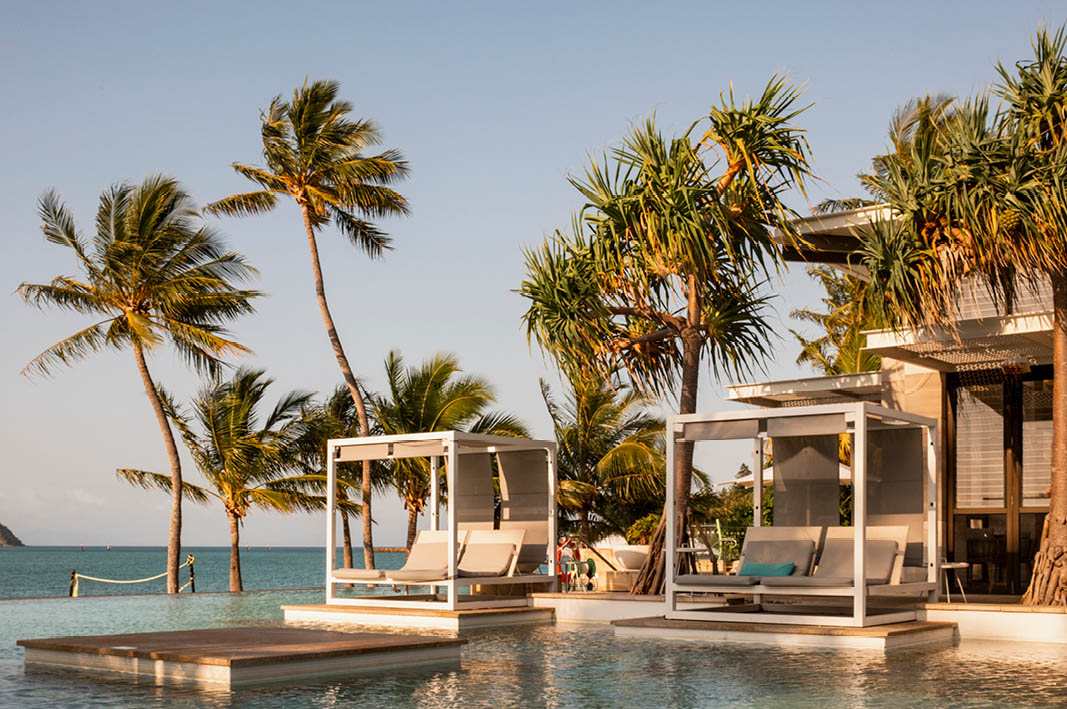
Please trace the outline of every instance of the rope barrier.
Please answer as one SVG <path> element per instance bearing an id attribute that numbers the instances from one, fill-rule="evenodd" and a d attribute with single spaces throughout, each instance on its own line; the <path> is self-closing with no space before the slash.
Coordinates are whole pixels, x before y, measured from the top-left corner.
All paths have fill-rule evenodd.
<path id="1" fill-rule="evenodd" d="M 119 584 L 132 584 L 143 583 L 159 579 L 167 576 L 167 572 L 141 579 L 126 580 L 106 579 L 80 574 L 72 569 L 69 585 L 69 597 L 79 597 L 79 581 L 84 580 L 104 583 Z M 194 566 L 195 556 L 188 554 L 186 562 L 180 565 L 179 569 L 189 566 L 190 570 L 190 577 L 188 582 L 180 588 L 179 592 L 190 586 L 192 587 L 191 592 L 195 592 L 195 570 Z"/>

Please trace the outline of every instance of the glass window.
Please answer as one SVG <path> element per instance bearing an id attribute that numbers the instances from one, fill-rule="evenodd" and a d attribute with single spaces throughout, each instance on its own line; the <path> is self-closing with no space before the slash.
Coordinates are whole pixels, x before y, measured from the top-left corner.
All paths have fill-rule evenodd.
<path id="1" fill-rule="evenodd" d="M 1031 507 L 1048 508 L 1050 478 L 1052 434 L 1052 380 L 1047 380 L 1023 381 L 1023 430 L 1022 507 Z"/>
<path id="2" fill-rule="evenodd" d="M 1001 383 L 989 384 L 976 384 L 957 388 L 956 439 L 956 505 L 961 508 L 1001 508 L 1005 506 L 1004 471 L 1003 387 Z"/>

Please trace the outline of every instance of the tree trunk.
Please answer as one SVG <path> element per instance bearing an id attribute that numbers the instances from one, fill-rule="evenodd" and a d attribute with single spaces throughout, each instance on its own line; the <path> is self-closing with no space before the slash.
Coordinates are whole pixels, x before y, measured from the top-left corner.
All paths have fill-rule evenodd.
<path id="1" fill-rule="evenodd" d="M 579 526 L 582 542 L 590 547 L 592 547 L 589 518 L 589 511 L 582 507 L 579 512 Z"/>
<path id="2" fill-rule="evenodd" d="M 667 445 L 675 445 L 675 494 L 676 544 L 681 546 L 686 537 L 686 521 L 692 476 L 694 446 L 693 442 L 673 443 L 673 432 L 667 432 Z M 630 592 L 637 594 L 660 594 L 664 592 L 665 578 L 665 538 L 667 517 L 665 504 L 664 512 L 651 541 L 649 553 Z M 699 378 L 701 336 L 699 332 L 691 329 L 682 334 L 683 345 L 682 384 L 678 414 L 690 414 L 696 412 L 696 400 Z M 679 573 L 686 573 L 690 559 L 688 554 L 679 555 Z"/>
<path id="3" fill-rule="evenodd" d="M 146 393 L 150 401 L 162 434 L 169 461 L 171 472 L 172 505 L 170 518 L 167 555 L 167 593 L 179 593 L 179 557 L 181 552 L 182 500 L 182 475 L 180 459 L 174 436 L 155 385 L 149 372 L 142 347 L 138 342 L 134 341 L 133 348 L 138 369 L 142 379 Z"/>
<path id="4" fill-rule="evenodd" d="M 230 592 L 242 592 L 243 588 L 240 561 L 239 539 L 240 519 L 238 515 L 231 511 L 227 511 L 227 515 L 229 519 L 230 535 L 231 546 L 230 553 L 229 578 L 229 588 Z"/>
<path id="5" fill-rule="evenodd" d="M 1035 557 L 1030 585 L 1022 599 L 1024 605 L 1067 605 L 1067 274 L 1061 273 L 1051 277 L 1054 309 L 1053 342 L 1053 432 L 1051 458 L 1051 473 L 1049 506 L 1040 547 Z"/>
<path id="6" fill-rule="evenodd" d="M 408 552 L 411 550 L 417 533 L 417 527 L 418 511 L 411 507 L 408 507 L 408 519 L 406 545 Z"/>
<path id="7" fill-rule="evenodd" d="M 348 513 L 345 511 L 341 511 L 342 528 L 343 536 L 343 568 L 352 568 L 353 560 L 353 552 L 352 548 L 350 526 Z"/>
<path id="8" fill-rule="evenodd" d="M 341 370 L 346 385 L 349 390 L 356 408 L 361 437 L 370 435 L 369 421 L 364 400 L 358 384 L 345 354 L 327 303 L 321 266 L 316 240 L 307 205 L 301 204 L 302 214 L 307 235 L 312 262 L 317 299 L 328 337 Z M 373 533 L 371 507 L 371 464 L 369 460 L 362 463 L 362 501 L 363 544 L 365 568 L 374 569 Z"/>

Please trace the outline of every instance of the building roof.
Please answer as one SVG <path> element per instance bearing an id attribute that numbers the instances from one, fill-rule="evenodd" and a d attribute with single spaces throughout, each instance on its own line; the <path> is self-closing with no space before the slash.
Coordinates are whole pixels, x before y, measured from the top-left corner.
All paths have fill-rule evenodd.
<path id="1" fill-rule="evenodd" d="M 883 386 L 883 375 L 881 371 L 794 379 L 771 382 L 728 385 L 726 400 L 772 408 L 816 404 L 845 403 L 859 401 L 880 402 Z"/>

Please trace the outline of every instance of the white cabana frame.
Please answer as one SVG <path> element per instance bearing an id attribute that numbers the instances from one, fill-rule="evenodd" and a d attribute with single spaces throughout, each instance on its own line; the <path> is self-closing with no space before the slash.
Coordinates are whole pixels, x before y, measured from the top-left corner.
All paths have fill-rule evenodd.
<path id="1" fill-rule="evenodd" d="M 672 619 L 863 627 L 913 620 L 917 617 L 913 608 L 872 614 L 868 612 L 868 596 L 926 596 L 931 603 L 937 601 L 940 552 L 938 545 L 940 506 L 937 471 L 937 420 L 883 407 L 869 402 L 853 403 L 668 416 L 667 470 L 673 472 L 676 444 L 686 442 L 751 438 L 753 442 L 753 487 L 754 525 L 762 526 L 761 504 L 764 468 L 762 464 L 768 428 L 788 426 L 786 419 L 806 420 L 810 425 L 843 420 L 845 433 L 853 434 L 852 468 L 853 488 L 853 539 L 867 539 L 867 466 L 868 432 L 873 418 L 879 427 L 899 429 L 921 429 L 925 488 L 925 532 L 922 563 L 926 570 L 926 582 L 873 585 L 861 582 L 839 587 L 786 587 L 757 584 L 749 586 L 677 583 L 676 574 L 678 554 L 707 551 L 700 547 L 678 548 L 675 508 L 676 481 L 673 473 L 667 476 L 667 509 L 665 589 L 666 617 Z M 829 597 L 852 597 L 851 615 L 805 614 L 800 607 L 797 613 L 763 612 L 762 599 L 763 595 Z M 751 593 L 753 605 L 733 611 L 679 609 L 679 593 Z M 854 563 L 853 579 L 866 579 L 865 544 L 853 544 Z"/>
<path id="2" fill-rule="evenodd" d="M 375 606 L 394 608 L 438 609 L 451 611 L 525 605 L 526 599 L 459 599 L 458 588 L 472 585 L 525 584 L 547 585 L 553 591 L 558 579 L 556 564 L 556 442 L 452 431 L 332 439 L 327 442 L 326 603 L 332 605 Z M 450 491 L 458 490 L 457 477 L 463 475 L 462 457 L 469 454 L 502 453 L 520 451 L 543 451 L 546 457 L 548 526 L 548 538 L 546 548 L 547 574 L 533 573 L 492 577 L 457 577 L 458 524 L 456 504 L 446 503 L 446 528 L 449 532 L 448 577 L 440 580 L 404 583 L 388 579 L 380 581 L 357 581 L 336 576 L 337 508 L 336 500 L 337 478 L 336 465 L 340 462 L 418 457 L 429 458 L 431 474 L 430 530 L 441 530 L 440 507 L 440 466 L 443 458 L 445 464 L 446 483 Z M 430 596 L 381 596 L 350 598 L 336 596 L 336 584 L 400 585 L 432 588 Z"/>

